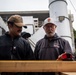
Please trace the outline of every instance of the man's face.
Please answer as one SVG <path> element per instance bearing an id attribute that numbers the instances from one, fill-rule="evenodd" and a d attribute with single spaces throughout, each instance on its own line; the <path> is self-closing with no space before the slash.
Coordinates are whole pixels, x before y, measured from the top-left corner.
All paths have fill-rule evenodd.
<path id="1" fill-rule="evenodd" d="M 55 34 L 56 26 L 54 24 L 50 23 L 47 24 L 43 27 L 45 31 L 47 36 L 50 37 L 51 37 Z"/>
<path id="2" fill-rule="evenodd" d="M 17 25 L 13 24 L 13 27 L 11 24 L 9 30 L 11 35 L 13 36 L 17 36 L 21 35 L 22 27 L 18 27 Z"/>

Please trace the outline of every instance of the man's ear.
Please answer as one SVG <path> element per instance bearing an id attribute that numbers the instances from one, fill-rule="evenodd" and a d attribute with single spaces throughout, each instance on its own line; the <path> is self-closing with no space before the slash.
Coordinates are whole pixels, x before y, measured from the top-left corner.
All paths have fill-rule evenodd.
<path id="1" fill-rule="evenodd" d="M 57 28 L 57 26 L 55 24 L 55 28 Z"/>

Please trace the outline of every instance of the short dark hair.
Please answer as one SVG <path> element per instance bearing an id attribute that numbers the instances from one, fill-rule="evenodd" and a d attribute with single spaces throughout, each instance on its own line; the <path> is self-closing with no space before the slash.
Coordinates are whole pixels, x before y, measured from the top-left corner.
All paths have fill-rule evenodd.
<path id="1" fill-rule="evenodd" d="M 15 23 L 13 22 L 7 21 L 8 26 L 9 24 L 13 25 Z"/>

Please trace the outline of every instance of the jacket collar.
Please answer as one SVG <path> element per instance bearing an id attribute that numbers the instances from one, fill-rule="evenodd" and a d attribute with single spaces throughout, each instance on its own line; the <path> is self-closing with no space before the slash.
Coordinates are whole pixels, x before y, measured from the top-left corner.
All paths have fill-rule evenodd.
<path id="1" fill-rule="evenodd" d="M 12 38 L 9 33 L 10 32 L 6 32 L 5 35 L 11 38 Z M 15 39 L 20 37 L 22 36 L 17 36 L 12 39 Z"/>
<path id="2" fill-rule="evenodd" d="M 57 34 L 56 32 L 53 37 L 47 37 L 47 35 L 44 36 L 44 38 L 50 40 L 51 38 L 51 40 L 55 39 L 59 39 L 60 38 Z"/>

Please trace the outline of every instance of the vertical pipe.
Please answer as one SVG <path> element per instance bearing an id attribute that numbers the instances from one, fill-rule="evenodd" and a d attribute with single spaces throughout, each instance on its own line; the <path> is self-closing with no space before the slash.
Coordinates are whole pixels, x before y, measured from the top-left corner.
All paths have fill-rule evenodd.
<path id="1" fill-rule="evenodd" d="M 67 8 L 67 4 L 66 0 L 49 0 L 49 11 L 50 17 L 54 18 L 55 20 L 56 18 L 57 30 L 56 31 L 58 35 L 67 40 L 68 40 L 73 51 L 71 52 L 74 52 L 72 45 L 72 38 L 71 33 L 69 20 Z M 59 19 L 60 19 L 60 20 L 59 21 Z"/>

